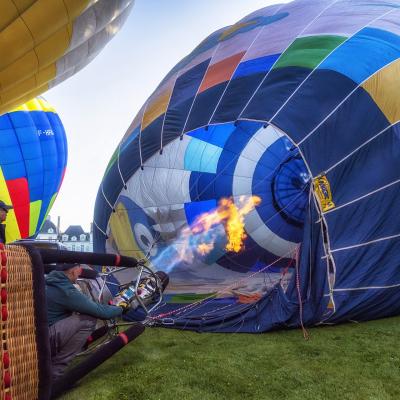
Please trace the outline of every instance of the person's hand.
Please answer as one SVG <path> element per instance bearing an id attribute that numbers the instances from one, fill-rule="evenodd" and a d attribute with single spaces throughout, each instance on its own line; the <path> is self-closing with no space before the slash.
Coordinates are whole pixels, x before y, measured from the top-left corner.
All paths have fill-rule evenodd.
<path id="1" fill-rule="evenodd" d="M 123 312 L 124 313 L 128 312 L 130 308 L 128 303 L 124 301 L 122 301 L 118 303 L 118 306 L 122 308 Z"/>

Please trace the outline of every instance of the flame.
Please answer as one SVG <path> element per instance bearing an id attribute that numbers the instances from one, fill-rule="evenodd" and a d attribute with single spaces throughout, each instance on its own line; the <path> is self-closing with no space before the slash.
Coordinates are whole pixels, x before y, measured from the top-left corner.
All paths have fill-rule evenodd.
<path id="1" fill-rule="evenodd" d="M 244 226 L 244 217 L 262 202 L 258 196 L 242 196 L 234 202 L 232 198 L 225 198 L 221 199 L 216 209 L 206 213 L 201 214 L 190 227 L 183 228 L 179 235 L 171 245 L 164 249 L 154 262 L 158 265 L 169 264 L 168 271 L 171 271 L 174 267 L 182 262 L 191 263 L 194 261 L 195 257 L 208 255 L 215 247 L 216 242 L 227 239 L 225 249 L 230 252 L 234 252 L 238 253 L 244 249 L 244 241 L 247 237 Z"/>
<path id="2" fill-rule="evenodd" d="M 197 246 L 197 250 L 202 256 L 209 254 L 209 253 L 214 247 L 215 246 L 211 243 L 201 243 Z"/>
<path id="3" fill-rule="evenodd" d="M 244 249 L 244 243 L 243 243 L 247 236 L 244 227 L 244 217 L 258 205 L 261 203 L 261 199 L 257 196 L 252 196 L 249 198 L 241 197 L 239 200 L 239 207 L 234 203 L 232 199 L 222 199 L 220 203 L 220 212 L 224 216 L 225 222 L 225 226 L 228 242 L 225 248 L 229 251 L 237 253 Z"/>
<path id="4" fill-rule="evenodd" d="M 243 243 L 247 236 L 244 227 L 244 216 L 254 209 L 262 200 L 257 196 L 252 196 L 248 198 L 241 196 L 236 205 L 232 198 L 225 198 L 221 199 L 217 209 L 208 213 L 202 214 L 195 222 L 191 229 L 194 234 L 200 234 L 208 231 L 217 224 L 223 224 L 227 236 L 228 242 L 225 248 L 228 251 L 237 253 L 244 249 L 244 245 Z M 207 243 L 201 242 L 197 247 L 198 252 L 202 255 L 208 254 L 214 247 L 214 243 Z"/>

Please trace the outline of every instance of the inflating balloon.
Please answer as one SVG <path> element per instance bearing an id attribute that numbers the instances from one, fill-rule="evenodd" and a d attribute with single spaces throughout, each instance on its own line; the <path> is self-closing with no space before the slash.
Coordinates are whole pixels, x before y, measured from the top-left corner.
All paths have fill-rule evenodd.
<path id="1" fill-rule="evenodd" d="M 106 44 L 118 31 L 125 21 L 134 3 L 134 0 L 94 0 L 70 1 L 54 0 L 50 1 L 28 0 L 23 1 L 3 0 L 1 4 L 0 25 L 0 115 L 21 104 L 46 91 L 77 72 L 94 59 Z"/>
<path id="2" fill-rule="evenodd" d="M 108 166 L 97 197 L 95 212 L 95 248 L 148 259 L 150 264 L 169 273 L 170 281 L 166 303 L 154 316 L 155 320 L 185 329 L 258 332 L 280 327 L 376 318 L 400 313 L 400 215 L 398 201 L 400 190 L 400 1 L 298 0 L 261 9 L 233 25 L 213 33 L 171 71 L 144 105 L 123 138 Z"/>
<path id="3" fill-rule="evenodd" d="M 34 236 L 40 229 L 59 191 L 65 171 L 67 160 L 67 142 L 64 129 L 59 117 L 52 106 L 41 97 L 28 102 L 6 114 L 0 116 L 0 199 L 7 204 L 13 204 L 13 209 L 8 212 L 6 223 L 6 237 L 8 243 L 18 239 Z"/>

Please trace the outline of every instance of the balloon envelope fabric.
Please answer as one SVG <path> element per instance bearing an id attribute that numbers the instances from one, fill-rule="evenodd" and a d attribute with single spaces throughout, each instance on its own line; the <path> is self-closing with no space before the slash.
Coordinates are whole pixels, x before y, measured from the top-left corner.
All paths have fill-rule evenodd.
<path id="1" fill-rule="evenodd" d="M 67 142 L 64 129 L 59 117 L 52 106 L 42 98 L 36 98 L 4 115 L 0 116 L 0 199 L 7 204 L 13 204 L 13 209 L 8 212 L 6 223 L 6 238 L 8 242 L 33 236 L 39 231 L 41 226 L 50 210 L 60 188 L 67 163 Z"/>
<path id="2" fill-rule="evenodd" d="M 214 32 L 167 75 L 136 116 L 110 161 L 97 196 L 94 219 L 96 249 L 148 258 L 154 268 L 169 271 L 171 278 L 166 303 L 153 314 L 156 320 L 184 329 L 236 332 L 259 332 L 277 328 L 352 320 L 365 320 L 398 314 L 400 310 L 400 216 L 398 202 L 400 187 L 400 96 L 400 1 L 330 0 L 298 0 L 257 10 L 236 24 Z M 215 209 L 222 199 L 231 198 L 238 207 L 242 197 L 255 196 L 261 200 L 244 217 L 244 250 L 234 253 L 226 250 L 227 231 L 211 232 L 214 248 L 204 256 L 197 253 L 188 262 L 182 254 L 197 244 L 195 228 L 199 218 Z M 192 235 L 182 234 L 192 229 Z"/>
<path id="3" fill-rule="evenodd" d="M 31 99 L 56 85 L 74 74 L 95 58 L 108 42 L 119 30 L 127 18 L 135 0 L 86 0 L 74 1 L 54 0 L 50 1 L 28 0 L 21 1 L 7 0 L 1 0 L 0 12 L 0 114 Z"/>

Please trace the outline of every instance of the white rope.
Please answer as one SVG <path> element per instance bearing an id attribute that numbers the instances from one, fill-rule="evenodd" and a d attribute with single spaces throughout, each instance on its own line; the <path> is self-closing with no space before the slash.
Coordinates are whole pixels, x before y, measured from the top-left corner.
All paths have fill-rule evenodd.
<path id="1" fill-rule="evenodd" d="M 220 43 L 220 41 L 215 48 L 211 56 L 209 63 L 200 83 L 198 87 L 195 95 L 192 102 L 188 113 L 183 127 L 180 136 L 182 137 L 184 133 L 187 124 L 196 99 L 199 93 L 199 91 L 206 77 L 213 59 L 219 47 Z"/>
<path id="2" fill-rule="evenodd" d="M 393 235 L 380 238 L 366 242 L 357 244 L 350 246 L 340 248 L 331 250 L 332 253 L 342 251 L 348 250 L 361 247 L 368 246 L 372 244 L 378 243 L 384 241 L 386 241 L 398 238 L 400 237 L 400 234 L 395 234 L 397 235 Z"/>
<path id="3" fill-rule="evenodd" d="M 356 148 L 356 149 L 349 153 L 339 161 L 327 169 L 323 174 L 327 174 L 335 168 L 353 155 L 357 152 L 362 148 L 393 127 L 399 123 L 400 123 L 400 120 L 399 120 L 392 124 L 391 124 L 369 139 Z"/>
<path id="4" fill-rule="evenodd" d="M 241 112 L 239 114 L 237 118 L 238 119 L 240 119 L 242 115 L 256 94 L 275 66 L 280 60 L 281 58 L 293 43 L 296 40 L 328 9 L 340 0 L 335 0 L 331 3 L 324 9 L 313 19 L 306 25 L 303 29 L 290 44 L 286 47 L 278 58 L 267 72 L 263 78 L 260 83 L 256 88 L 252 95 L 245 105 Z"/>
<path id="5" fill-rule="evenodd" d="M 388 289 L 398 287 L 400 287 L 400 284 L 392 284 L 394 285 L 378 286 L 370 286 L 355 288 L 344 288 L 334 289 L 334 292 L 344 292 L 349 291 L 368 290 L 375 290 Z M 326 297 L 329 295 L 325 294 L 324 296 Z"/>
<path id="6" fill-rule="evenodd" d="M 108 235 L 100 228 L 96 222 L 96 221 L 93 220 L 93 223 L 100 232 L 103 233 L 103 234 L 106 238 Z"/>
<path id="7" fill-rule="evenodd" d="M 396 59 L 391 62 L 383 66 L 376 71 L 365 79 L 354 88 L 331 112 L 314 128 L 300 141 L 298 143 L 299 146 L 318 130 L 344 103 L 365 83 L 369 80 L 374 76 L 383 70 L 399 60 L 400 59 Z M 381 18 L 394 11 L 395 10 L 391 10 L 379 18 Z M 376 20 L 370 22 L 369 24 L 376 22 L 377 18 Z"/>
<path id="8" fill-rule="evenodd" d="M 368 23 L 355 32 L 323 58 L 320 62 L 308 75 L 300 84 L 281 106 L 270 119 L 269 121 L 271 121 L 276 118 L 276 117 L 280 112 L 293 97 L 298 91 L 308 80 L 314 73 L 322 64 L 324 62 L 334 53 L 350 40 L 357 34 L 367 27 L 373 23 L 389 14 L 395 10 L 393 8 L 387 12 L 381 15 Z"/>
<path id="9" fill-rule="evenodd" d="M 125 190 L 127 188 L 126 183 L 123 177 L 122 172 L 120 166 L 120 152 L 122 141 L 121 141 L 118 146 L 118 152 L 117 161 L 117 165 L 119 173 L 120 176 L 124 187 Z"/>
<path id="10" fill-rule="evenodd" d="M 141 120 L 140 128 L 139 133 L 139 149 L 140 163 L 140 167 L 143 171 L 143 165 L 142 150 L 141 141 L 142 133 L 142 129 L 144 117 L 146 112 L 150 97 L 145 104 Z"/>
<path id="11" fill-rule="evenodd" d="M 208 125 L 210 125 L 213 118 L 231 82 L 239 66 L 250 49 L 259 37 L 264 30 L 266 26 L 265 24 L 259 31 L 251 43 L 248 47 L 238 63 L 235 68 L 218 102 L 215 107 L 213 112 L 208 122 Z M 281 9 L 285 4 L 281 4 L 277 9 L 272 16 L 275 16 Z"/>
<path id="12" fill-rule="evenodd" d="M 377 189 L 357 198 L 351 201 L 323 213 L 325 215 L 336 211 L 362 200 L 379 192 L 385 190 L 390 187 L 400 183 L 400 179 L 398 179 L 394 181 Z"/>
<path id="13" fill-rule="evenodd" d="M 104 192 L 103 185 L 102 183 L 101 186 L 101 191 L 104 198 L 107 203 L 111 209 L 113 211 L 114 211 L 114 207 L 113 206 L 107 198 Z"/>
<path id="14" fill-rule="evenodd" d="M 162 154 L 163 150 L 163 141 L 164 127 L 168 109 L 170 104 L 175 87 L 177 81 L 179 77 L 179 73 L 177 71 L 175 78 L 175 79 L 167 105 L 166 109 L 165 110 L 163 119 L 162 124 L 161 130 L 160 147 L 160 154 Z"/>

